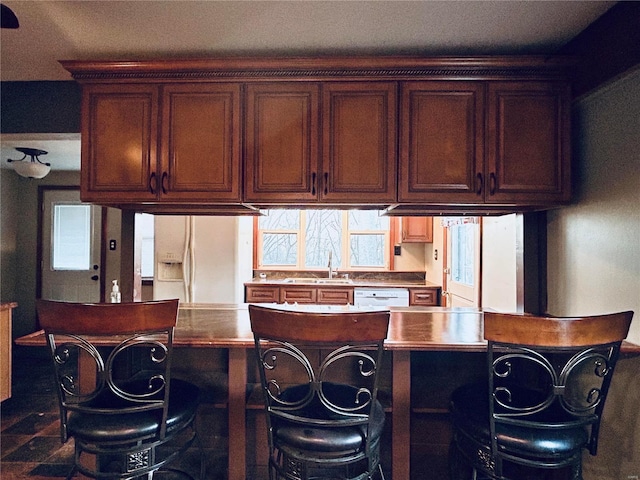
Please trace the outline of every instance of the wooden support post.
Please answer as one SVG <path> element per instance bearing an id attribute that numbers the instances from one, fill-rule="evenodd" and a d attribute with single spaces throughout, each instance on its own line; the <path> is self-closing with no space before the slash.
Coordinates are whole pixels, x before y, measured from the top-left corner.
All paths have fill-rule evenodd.
<path id="1" fill-rule="evenodd" d="M 411 412 L 410 408 L 411 378 L 410 351 L 394 351 L 392 363 L 393 381 L 392 392 L 392 480 L 409 480 L 410 476 L 410 420 Z"/>

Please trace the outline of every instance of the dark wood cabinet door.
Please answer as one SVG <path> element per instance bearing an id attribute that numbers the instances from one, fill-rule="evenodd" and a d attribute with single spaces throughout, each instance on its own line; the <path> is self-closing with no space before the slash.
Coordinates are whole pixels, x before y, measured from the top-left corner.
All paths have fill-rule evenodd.
<path id="1" fill-rule="evenodd" d="M 429 243 L 433 242 L 433 217 L 401 217 L 401 242 L 406 243 Z"/>
<path id="2" fill-rule="evenodd" d="M 90 85 L 83 88 L 82 112 L 81 199 L 88 202 L 111 203 L 145 201 L 152 201 L 157 198 L 159 190 L 159 181 L 157 169 L 157 151 L 158 87 L 153 85 L 141 85 L 119 84 L 117 85 Z"/>
<path id="3" fill-rule="evenodd" d="M 319 112 L 319 86 L 314 83 L 259 83 L 246 85 L 246 109 L 245 185 L 244 200 L 248 202 L 316 202 L 318 198 L 318 166 Z"/>
<path id="4" fill-rule="evenodd" d="M 278 303 L 280 290 L 278 286 L 247 286 L 245 289 L 245 303 Z"/>
<path id="5" fill-rule="evenodd" d="M 240 84 L 226 84 L 183 84 L 167 85 L 163 87 L 163 122 L 160 179 L 161 197 L 163 201 L 201 201 L 240 202 L 241 196 L 240 136 Z"/>
<path id="6" fill-rule="evenodd" d="M 409 306 L 440 306 L 440 288 L 428 288 L 424 289 L 412 288 L 409 291 Z"/>
<path id="7" fill-rule="evenodd" d="M 317 300 L 317 289 L 314 287 L 308 287 L 300 286 L 298 287 L 284 287 L 280 288 L 280 303 L 316 304 Z"/>
<path id="8" fill-rule="evenodd" d="M 335 202 L 381 204 L 395 202 L 396 196 L 397 146 L 397 86 L 396 82 L 328 82 L 323 85 L 323 103 L 322 170 L 320 194 L 323 202 Z"/>
<path id="9" fill-rule="evenodd" d="M 568 85 L 564 83 L 542 82 L 490 82 L 488 88 L 486 185 L 485 202 L 497 203 L 539 204 L 565 202 L 570 199 L 570 124 L 570 94 Z"/>
<path id="10" fill-rule="evenodd" d="M 483 127 L 484 101 L 484 84 L 480 82 L 416 82 L 402 82 L 402 95 L 400 137 L 400 159 L 398 197 L 399 202 L 424 202 L 440 204 L 455 203 L 482 203 L 482 186 L 484 131 Z"/>
<path id="11" fill-rule="evenodd" d="M 317 293 L 317 303 L 320 304 L 341 305 L 354 304 L 353 295 L 353 288 L 318 288 Z"/>

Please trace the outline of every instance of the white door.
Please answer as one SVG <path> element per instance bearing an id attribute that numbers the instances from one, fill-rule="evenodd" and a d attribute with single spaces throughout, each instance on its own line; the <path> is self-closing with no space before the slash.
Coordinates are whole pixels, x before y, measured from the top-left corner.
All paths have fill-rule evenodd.
<path id="1" fill-rule="evenodd" d="M 41 285 L 41 297 L 45 299 L 80 302 L 100 302 L 100 264 L 101 208 L 91 204 L 81 203 L 78 190 L 45 189 L 43 195 Z"/>
<path id="2" fill-rule="evenodd" d="M 453 219 L 447 222 L 445 228 L 447 229 L 445 237 L 447 241 L 446 251 L 447 261 L 445 269 L 446 299 L 446 307 L 480 307 L 481 278 L 480 271 L 480 260 L 481 218 L 466 218 L 464 219 Z"/>

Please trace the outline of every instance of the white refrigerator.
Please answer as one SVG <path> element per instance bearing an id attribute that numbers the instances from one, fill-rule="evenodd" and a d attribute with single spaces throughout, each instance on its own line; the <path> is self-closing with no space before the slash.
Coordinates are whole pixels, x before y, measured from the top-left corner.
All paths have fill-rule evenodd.
<path id="1" fill-rule="evenodd" d="M 244 302 L 244 290 L 243 283 L 251 280 L 253 271 L 252 234 L 253 221 L 251 217 L 156 215 L 154 219 L 155 267 L 153 291 L 153 299 L 179 298 L 182 303 L 236 304 Z"/>

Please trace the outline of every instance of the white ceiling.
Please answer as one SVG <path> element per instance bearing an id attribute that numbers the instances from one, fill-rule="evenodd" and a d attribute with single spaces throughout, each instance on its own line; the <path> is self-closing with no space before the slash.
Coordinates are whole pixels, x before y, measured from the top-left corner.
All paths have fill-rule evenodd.
<path id="1" fill-rule="evenodd" d="M 1 0 L 19 17 L 20 29 L 0 29 L 1 81 L 70 80 L 70 75 L 59 65 L 58 60 L 85 59 L 136 59 L 165 57 L 198 57 L 231 55 L 408 54 L 431 55 L 494 54 L 546 54 L 555 52 L 617 2 L 607 1 L 379 1 L 225 1 L 171 0 L 121 1 Z M 2 166 L 6 167 L 6 158 L 16 158 L 15 146 L 33 146 L 50 152 L 46 157 L 53 169 L 79 168 L 79 145 L 69 148 L 67 137 L 52 142 L 32 135 L 15 138 L 2 134 Z"/>

